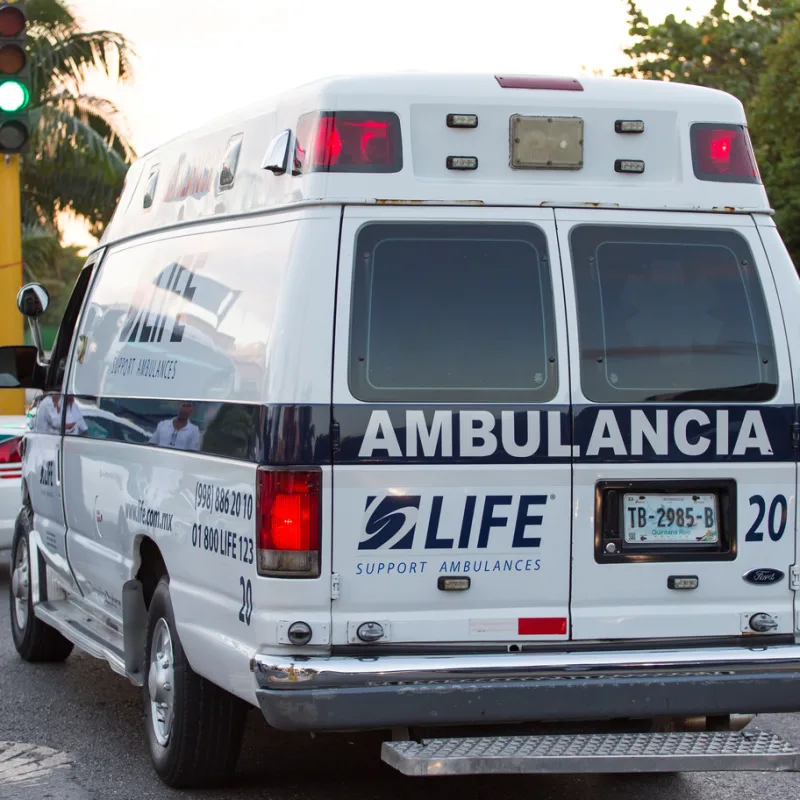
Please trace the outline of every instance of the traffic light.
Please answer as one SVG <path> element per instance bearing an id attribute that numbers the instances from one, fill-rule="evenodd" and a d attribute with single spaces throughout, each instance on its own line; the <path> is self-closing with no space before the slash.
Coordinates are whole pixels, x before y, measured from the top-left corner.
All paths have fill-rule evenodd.
<path id="1" fill-rule="evenodd" d="M 14 154 L 27 152 L 29 140 L 29 120 L 28 107 L 30 100 L 30 73 L 27 49 L 27 19 L 23 2 L 10 2 L 6 0 L 0 0 L 0 154 Z"/>

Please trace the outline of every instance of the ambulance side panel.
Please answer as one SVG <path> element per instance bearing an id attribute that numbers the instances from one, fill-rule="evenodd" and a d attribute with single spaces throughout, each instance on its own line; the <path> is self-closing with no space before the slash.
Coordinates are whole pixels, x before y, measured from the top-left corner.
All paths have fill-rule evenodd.
<path id="1" fill-rule="evenodd" d="M 262 578 L 256 573 L 257 465 L 317 463 L 322 471 L 322 547 L 329 547 L 331 506 L 329 441 L 333 310 L 340 209 L 320 207 L 222 224 L 189 226 L 112 246 L 103 262 L 79 330 L 85 345 L 84 359 L 76 361 L 69 387 L 90 427 L 89 437 L 65 437 L 64 453 L 69 559 L 86 599 L 117 624 L 121 621 L 122 586 L 140 569 L 142 540 L 154 541 L 166 564 L 178 632 L 190 662 L 197 672 L 248 701 L 256 702 L 249 661 L 259 647 L 277 648 L 281 621 L 303 619 L 316 631 L 311 645 L 326 645 L 330 619 L 330 566 L 323 562 L 323 578 L 304 580 Z M 189 401 L 191 429 L 172 441 L 173 419 Z"/>

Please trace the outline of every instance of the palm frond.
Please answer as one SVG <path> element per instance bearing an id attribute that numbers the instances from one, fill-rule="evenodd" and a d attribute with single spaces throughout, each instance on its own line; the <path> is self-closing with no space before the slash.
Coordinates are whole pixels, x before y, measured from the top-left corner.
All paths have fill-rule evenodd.
<path id="1" fill-rule="evenodd" d="M 39 102 L 46 101 L 47 95 L 65 85 L 76 93 L 91 71 L 98 70 L 115 80 L 125 82 L 132 77 L 131 59 L 134 54 L 131 44 L 122 34 L 110 31 L 95 31 L 91 32 L 50 30 L 31 38 L 30 55 L 33 94 Z"/>
<path id="2" fill-rule="evenodd" d="M 31 190 L 30 198 L 33 209 L 46 210 L 51 219 L 55 220 L 61 211 L 70 210 L 89 221 L 93 232 L 99 231 L 110 219 L 123 184 L 127 168 L 124 157 L 109 145 L 103 136 L 88 123 L 70 113 L 69 102 L 65 108 L 46 106 L 32 109 L 31 116 L 34 126 L 31 144 L 31 154 L 22 161 L 23 188 Z"/>
<path id="3" fill-rule="evenodd" d="M 105 98 L 83 94 L 74 95 L 65 91 L 51 97 L 48 104 L 77 118 L 94 129 L 103 139 L 108 147 L 115 150 L 126 162 L 132 162 L 136 157 L 136 153 L 129 139 L 128 131 L 124 129 L 122 120 L 119 110 L 113 102 Z"/>
<path id="4" fill-rule="evenodd" d="M 69 0 L 26 0 L 32 79 L 31 118 L 32 130 L 30 151 L 22 158 L 22 219 L 35 253 L 49 237 L 60 238 L 58 221 L 65 210 L 88 220 L 92 234 L 98 235 L 111 216 L 123 185 L 127 166 L 136 156 L 122 118 L 113 102 L 83 92 L 82 87 L 90 74 L 100 71 L 118 82 L 131 78 L 132 46 L 122 34 L 111 31 L 83 31 L 73 12 Z"/>
<path id="5" fill-rule="evenodd" d="M 58 236 L 58 228 L 56 223 L 54 206 L 51 200 L 27 182 L 23 176 L 23 184 L 21 192 L 21 219 L 23 228 L 40 227 L 51 232 Z"/>
<path id="6" fill-rule="evenodd" d="M 64 0 L 26 0 L 25 10 L 29 23 L 29 35 L 38 36 L 41 32 L 58 30 L 66 32 L 77 29 L 77 21 Z"/>
<path id="7" fill-rule="evenodd" d="M 82 113 L 75 115 L 79 105 L 74 98 L 61 97 L 57 105 L 42 106 L 32 109 L 30 115 L 33 128 L 31 146 L 35 154 L 32 160 L 36 165 L 37 174 L 51 175 L 59 172 L 76 173 L 96 180 L 101 179 L 115 184 L 123 179 L 127 166 L 117 153 L 109 149 L 107 141 L 89 124 Z"/>
<path id="8" fill-rule="evenodd" d="M 27 227 L 23 227 L 22 238 L 23 257 L 25 265 L 31 273 L 36 274 L 40 281 L 53 277 L 59 280 L 64 279 L 60 273 L 58 259 L 62 249 L 58 236 L 37 225 Z"/>

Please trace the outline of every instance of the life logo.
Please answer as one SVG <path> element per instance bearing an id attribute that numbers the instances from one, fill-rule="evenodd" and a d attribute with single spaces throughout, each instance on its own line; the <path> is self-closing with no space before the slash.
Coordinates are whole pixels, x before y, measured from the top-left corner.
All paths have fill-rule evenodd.
<path id="1" fill-rule="evenodd" d="M 367 499 L 362 531 L 362 536 L 358 550 L 398 549 L 410 549 L 413 543 L 419 512 L 421 496 L 395 496 L 381 497 L 371 496 Z"/>
<path id="2" fill-rule="evenodd" d="M 541 545 L 544 506 L 549 502 L 546 494 L 498 495 L 464 495 L 456 500 L 435 494 L 422 506 L 422 497 L 414 495 L 399 496 L 367 497 L 358 550 L 363 551 L 390 550 L 410 550 L 421 547 L 424 551 L 485 550 L 495 547 L 504 549 L 537 548 Z"/>
<path id="3" fill-rule="evenodd" d="M 145 342 L 152 343 L 170 342 L 178 343 L 183 340 L 185 329 L 184 317 L 189 306 L 197 303 L 198 274 L 206 262 L 207 254 L 203 253 L 185 257 L 170 264 L 158 273 L 150 285 L 138 285 L 118 336 L 119 341 L 125 343 Z"/>

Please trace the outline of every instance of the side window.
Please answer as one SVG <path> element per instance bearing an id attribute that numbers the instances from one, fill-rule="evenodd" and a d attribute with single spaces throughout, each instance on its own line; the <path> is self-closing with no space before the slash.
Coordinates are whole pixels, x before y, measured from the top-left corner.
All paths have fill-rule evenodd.
<path id="1" fill-rule="evenodd" d="M 68 359 L 84 298 L 90 285 L 97 259 L 92 259 L 83 269 L 79 275 L 72 292 L 59 327 L 51 354 L 47 382 L 47 389 L 51 392 L 60 392 L 62 388 Z"/>
<path id="2" fill-rule="evenodd" d="M 220 191 L 229 190 L 233 185 L 243 139 L 243 134 L 238 134 L 230 138 L 224 154 L 223 160 L 218 179 L 218 187 Z"/>
<path id="3" fill-rule="evenodd" d="M 545 233 L 533 225 L 508 223 L 486 224 L 377 223 L 364 226 L 357 235 L 349 363 L 350 388 L 354 396 L 364 401 L 501 402 L 547 402 L 555 396 L 557 384 L 553 303 Z"/>
<path id="4" fill-rule="evenodd" d="M 143 210 L 149 210 L 152 206 L 154 202 L 156 189 L 159 175 L 159 166 L 154 166 L 150 171 L 142 201 Z"/>
<path id="5" fill-rule="evenodd" d="M 754 402 L 770 400 L 777 391 L 778 376 L 768 314 L 754 258 L 746 241 L 734 231 L 724 230 L 589 225 L 573 228 L 570 243 L 576 289 L 582 389 L 586 398 L 597 403 L 632 402 Z"/>

